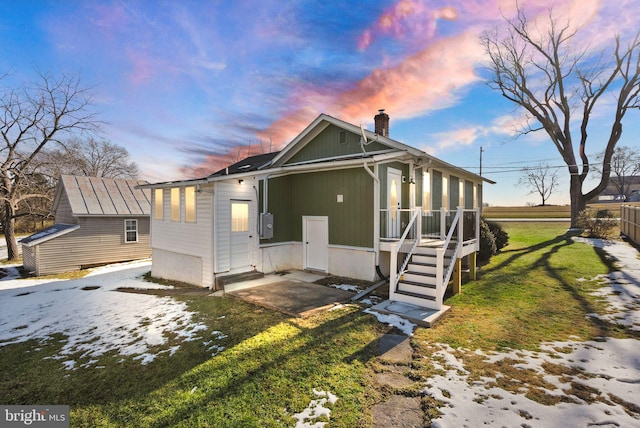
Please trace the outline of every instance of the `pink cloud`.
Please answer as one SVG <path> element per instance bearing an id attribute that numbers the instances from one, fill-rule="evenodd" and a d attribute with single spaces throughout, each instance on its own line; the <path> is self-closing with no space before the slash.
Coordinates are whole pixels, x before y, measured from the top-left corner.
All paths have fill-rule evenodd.
<path id="1" fill-rule="evenodd" d="M 474 68 L 485 57 L 475 32 L 467 32 L 455 37 L 448 38 L 434 43 L 422 51 L 407 58 L 395 67 L 375 69 L 371 74 L 355 84 L 352 89 L 332 96 L 323 93 L 323 88 L 306 88 L 295 95 L 294 99 L 305 100 L 305 106 L 284 116 L 258 135 L 262 139 L 272 139 L 275 144 L 281 145 L 289 141 L 321 112 L 326 112 L 341 119 L 355 123 L 362 121 L 368 123 L 379 108 L 385 108 L 393 117 L 398 119 L 415 117 L 431 110 L 444 108 L 454 104 L 458 99 L 460 90 L 479 80 Z"/>
<path id="2" fill-rule="evenodd" d="M 429 7 L 424 1 L 404 0 L 400 0 L 394 5 L 388 8 L 378 19 L 371 28 L 366 29 L 359 38 L 358 43 L 358 47 L 361 51 L 367 49 L 375 39 L 376 35 L 389 36 L 400 39 L 420 41 L 431 38 L 435 33 L 437 19 L 455 20 L 459 16 L 456 9 L 452 7 L 446 7 L 439 9 Z"/>

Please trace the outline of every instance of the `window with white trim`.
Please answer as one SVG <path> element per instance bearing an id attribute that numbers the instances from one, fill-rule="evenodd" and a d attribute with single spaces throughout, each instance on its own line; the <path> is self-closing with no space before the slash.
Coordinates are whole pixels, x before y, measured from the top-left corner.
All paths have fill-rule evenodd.
<path id="1" fill-rule="evenodd" d="M 171 188 L 171 221 L 181 221 L 180 210 L 180 188 Z"/>
<path id="2" fill-rule="evenodd" d="M 163 198 L 164 190 L 162 189 L 155 189 L 154 196 L 155 201 L 154 202 L 154 207 L 155 211 L 154 215 L 156 220 L 162 220 L 163 218 Z"/>
<path id="3" fill-rule="evenodd" d="M 138 223 L 136 219 L 126 219 L 125 222 L 125 243 L 131 243 L 138 242 Z"/>
<path id="4" fill-rule="evenodd" d="M 185 188 L 185 222 L 196 222 L 196 194 L 195 190 L 196 190 L 195 186 L 190 186 Z"/>

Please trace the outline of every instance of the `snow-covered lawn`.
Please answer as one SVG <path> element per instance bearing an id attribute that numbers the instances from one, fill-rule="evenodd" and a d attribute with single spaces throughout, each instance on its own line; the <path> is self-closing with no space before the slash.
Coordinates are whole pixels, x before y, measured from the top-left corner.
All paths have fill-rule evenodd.
<path id="1" fill-rule="evenodd" d="M 520 351 L 486 354 L 479 350 L 454 349 L 442 344 L 435 344 L 435 363 L 443 374 L 432 377 L 427 383 L 425 393 L 445 404 L 439 410 L 443 416 L 433 421 L 432 427 L 472 427 L 483 426 L 536 427 L 559 427 L 576 426 L 623 427 L 640 426 L 640 408 L 637 401 L 640 396 L 640 341 L 632 339 L 601 338 L 597 341 L 584 341 L 577 338 L 571 341 L 542 344 L 540 352 Z M 600 279 L 604 282 L 597 294 L 606 298 L 610 307 L 606 314 L 589 314 L 636 330 L 640 329 L 640 263 L 637 250 L 623 242 L 592 240 L 584 241 L 604 249 L 617 263 L 618 271 Z M 464 359 L 478 357 L 490 373 L 496 374 L 472 381 Z M 510 382 L 508 370 L 501 371 L 500 367 L 511 367 L 528 372 L 527 376 L 531 381 Z M 537 401 L 527 398 L 527 394 L 545 397 Z M 498 385 L 514 384 L 518 386 L 513 390 Z M 537 402 L 546 401 L 547 405 Z"/>
<path id="2" fill-rule="evenodd" d="M 65 342 L 56 358 L 69 369 L 77 367 L 100 367 L 98 357 L 113 350 L 123 356 L 133 356 L 143 364 L 150 362 L 160 353 L 175 353 L 181 341 L 194 340 L 204 334 L 205 325 L 193 321 L 193 314 L 187 310 L 186 304 L 172 298 L 145 294 L 125 293 L 114 291 L 120 287 L 151 289 L 156 288 L 172 288 L 143 281 L 140 277 L 150 269 L 150 261 L 143 261 L 106 266 L 95 269 L 86 277 L 74 280 L 16 279 L 9 276 L 0 281 L 0 347 L 33 339 L 44 341 L 50 340 L 55 333 L 66 336 Z M 220 331 L 211 337 L 212 348 L 219 349 L 214 342 L 224 336 Z M 169 338 L 178 338 L 177 345 L 167 346 Z"/>

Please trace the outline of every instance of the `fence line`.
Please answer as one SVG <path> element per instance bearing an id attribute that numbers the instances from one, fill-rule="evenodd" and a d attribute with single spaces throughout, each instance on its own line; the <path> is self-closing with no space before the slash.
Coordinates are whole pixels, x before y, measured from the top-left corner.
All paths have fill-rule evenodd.
<path id="1" fill-rule="evenodd" d="M 639 246 L 640 244 L 640 207 L 626 205 L 622 205 L 621 208 L 620 224 L 621 234 L 626 236 Z"/>

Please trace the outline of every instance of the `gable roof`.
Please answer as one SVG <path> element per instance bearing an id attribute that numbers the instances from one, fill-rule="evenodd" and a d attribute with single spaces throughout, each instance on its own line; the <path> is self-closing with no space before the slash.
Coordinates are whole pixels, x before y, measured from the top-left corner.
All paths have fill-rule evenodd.
<path id="1" fill-rule="evenodd" d="M 62 197 L 67 197 L 73 216 L 133 216 L 150 215 L 150 191 L 146 189 L 140 189 L 135 187 L 148 182 L 139 180 L 63 175 L 59 179 L 52 209 L 53 214 L 57 211 Z"/>
<path id="2" fill-rule="evenodd" d="M 251 156 L 250 156 L 237 162 L 208 176 L 211 177 L 228 175 L 258 170 L 263 167 L 269 165 L 271 160 L 279 154 L 279 152 L 273 152 Z"/>
<path id="3" fill-rule="evenodd" d="M 374 141 L 389 148 L 387 152 L 402 152 L 414 156 L 427 156 L 427 153 L 420 150 L 384 136 L 376 134 L 373 132 L 323 113 L 322 113 L 288 144 L 273 160 L 271 166 L 275 167 L 282 166 L 297 153 L 302 149 L 321 132 L 330 125 L 334 125 L 345 130 L 360 135 L 363 131 L 368 141 Z M 353 157 L 366 157 L 373 154 L 363 153 L 353 154 Z"/>

